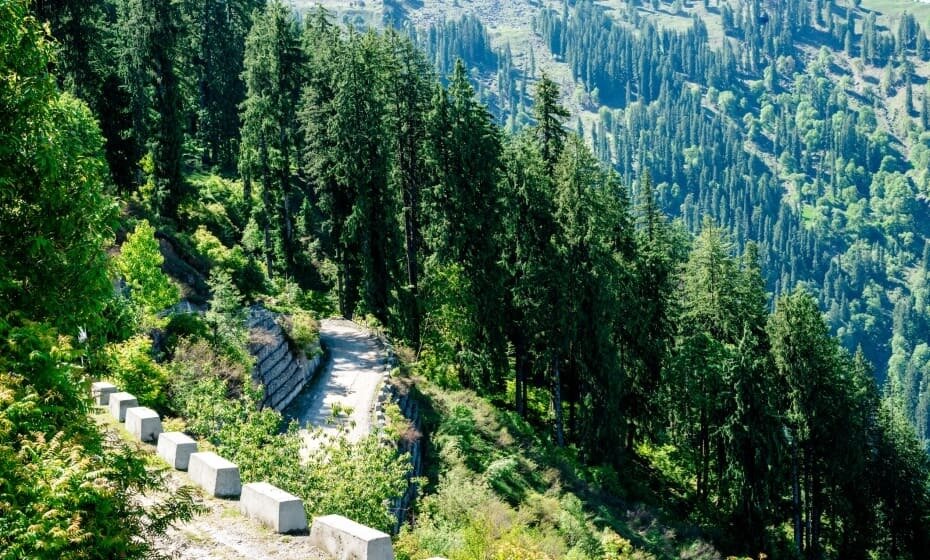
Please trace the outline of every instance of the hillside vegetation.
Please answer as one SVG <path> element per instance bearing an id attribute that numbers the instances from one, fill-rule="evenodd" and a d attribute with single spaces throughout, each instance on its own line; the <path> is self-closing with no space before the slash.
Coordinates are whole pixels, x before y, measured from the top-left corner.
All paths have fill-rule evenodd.
<path id="1" fill-rule="evenodd" d="M 504 2 L 494 11 L 476 2 L 461 2 L 446 11 L 439 3 L 404 4 L 407 20 L 421 28 L 421 42 L 441 69 L 461 56 L 471 67 L 482 98 L 509 129 L 532 123 L 532 84 L 545 71 L 557 81 L 575 129 L 584 136 L 600 160 L 612 166 L 637 195 L 635 177 L 650 169 L 662 209 L 696 234 L 707 214 L 728 231 L 740 251 L 750 240 L 757 244 L 767 291 L 775 298 L 801 283 L 816 296 L 831 329 L 851 353 L 860 348 L 875 367 L 877 381 L 892 397 L 925 442 L 929 433 L 930 380 L 927 369 L 928 310 L 927 295 L 928 154 L 930 125 L 928 7 L 916 2 L 755 1 L 683 2 Z"/>
<path id="2" fill-rule="evenodd" d="M 260 389 L 250 383 L 243 306 L 258 302 L 291 317 L 291 337 L 303 347 L 315 337 L 313 318 L 336 312 L 384 331 L 403 350 L 401 371 L 422 402 L 429 469 L 417 504 L 395 543 L 399 558 L 514 559 L 920 558 L 930 546 L 930 499 L 923 411 L 927 318 L 926 170 L 919 63 L 930 54 L 925 35 L 910 17 L 892 34 L 873 11 L 821 2 L 605 5 L 584 1 L 540 7 L 530 18 L 528 52 L 496 47 L 478 13 L 403 32 L 341 26 L 322 10 L 299 15 L 278 0 L 0 1 L 0 196 L 0 463 L 0 555 L 12 558 L 144 558 L 170 523 L 197 514 L 197 500 L 183 491 L 147 516 L 131 497 L 159 482 L 153 468 L 107 440 L 88 419 L 87 380 L 115 379 L 188 433 L 304 499 L 309 514 L 342 513 L 383 529 L 391 524 L 386 505 L 406 487 L 404 460 L 374 436 L 355 445 L 340 440 L 300 461 L 300 440 L 277 412 L 259 408 Z M 857 63 L 889 74 L 872 94 L 836 77 Z M 877 108 L 895 90 L 916 107 L 913 116 Z M 204 315 L 176 313 L 178 299 L 208 304 Z M 415 4 L 391 4 L 392 15 L 415 22 Z M 388 440 L 412 436 L 394 412 Z M 577 83 L 568 99 L 547 68 Z M 504 3 L 490 17 L 526 6 Z"/>

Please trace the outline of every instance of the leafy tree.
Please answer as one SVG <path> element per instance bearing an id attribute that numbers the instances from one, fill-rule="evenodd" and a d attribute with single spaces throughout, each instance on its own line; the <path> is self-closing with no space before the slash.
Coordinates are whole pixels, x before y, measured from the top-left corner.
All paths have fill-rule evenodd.
<path id="1" fill-rule="evenodd" d="M 155 228 L 145 220 L 138 222 L 133 232 L 129 234 L 116 261 L 116 266 L 130 288 L 132 299 L 149 314 L 155 313 L 176 303 L 179 297 L 179 290 L 162 270 L 164 258 L 161 254 L 158 241 L 155 236 Z"/>
<path id="2" fill-rule="evenodd" d="M 72 345 L 79 326 L 86 325 L 92 336 L 102 329 L 97 322 L 112 289 L 107 280 L 105 244 L 111 240 L 114 206 L 103 185 L 106 174 L 100 133 L 86 106 L 68 95 L 59 94 L 48 70 L 52 53 L 49 40 L 23 0 L 0 4 L 0 86 L 0 206 L 0 396 L 0 534 L 0 555 L 3 559 L 58 557 L 78 558 L 141 557 L 154 552 L 154 538 L 175 521 L 190 519 L 197 510 L 189 487 L 182 489 L 149 514 L 131 497 L 161 487 L 164 481 L 124 446 L 106 442 L 93 422 L 88 421 L 87 387 L 82 369 L 75 365 L 82 352 Z"/>
<path id="3" fill-rule="evenodd" d="M 168 375 L 164 368 L 154 360 L 152 353 L 152 343 L 148 335 L 135 335 L 126 341 L 109 345 L 105 348 L 108 375 L 121 390 L 129 392 L 137 397 L 141 405 L 163 410 L 167 403 L 167 395 Z"/>

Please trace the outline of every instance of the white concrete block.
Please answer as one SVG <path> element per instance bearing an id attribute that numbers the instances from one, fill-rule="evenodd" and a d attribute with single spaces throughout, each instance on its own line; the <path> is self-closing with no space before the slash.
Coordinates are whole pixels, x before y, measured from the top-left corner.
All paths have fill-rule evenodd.
<path id="1" fill-rule="evenodd" d="M 189 475 L 192 481 L 199 485 L 210 494 L 216 497 L 236 497 L 240 495 L 241 489 L 241 481 L 238 467 L 233 463 L 211 452 L 200 452 L 191 454 L 188 469 Z"/>
<path id="2" fill-rule="evenodd" d="M 360 524 L 339 515 L 329 515 L 314 519 L 310 533 L 310 543 L 331 556 L 336 560 L 393 560 L 393 551 L 390 538 L 387 534 L 377 530 Z"/>
<path id="3" fill-rule="evenodd" d="M 196 453 L 198 448 L 197 442 L 182 432 L 163 432 L 158 437 L 157 452 L 165 461 L 175 469 L 180 470 L 187 470 L 189 465 L 191 454 Z"/>
<path id="4" fill-rule="evenodd" d="M 119 391 L 117 387 L 111 383 L 103 381 L 93 382 L 91 386 L 92 397 L 97 405 L 104 406 L 108 405 L 110 395 Z"/>
<path id="5" fill-rule="evenodd" d="M 138 439 L 144 442 L 152 442 L 157 441 L 159 435 L 162 431 L 162 425 L 158 413 L 151 409 L 146 407 L 131 407 L 126 410 L 126 429 Z"/>
<path id="6" fill-rule="evenodd" d="M 110 414 L 121 423 L 125 421 L 127 408 L 138 407 L 138 402 L 135 396 L 125 392 L 116 392 L 111 394 L 110 393 L 108 404 Z"/>
<path id="7" fill-rule="evenodd" d="M 266 482 L 244 484 L 240 498 L 240 508 L 247 517 L 258 520 L 278 533 L 289 533 L 306 531 L 308 526 L 303 502 L 297 497 Z"/>

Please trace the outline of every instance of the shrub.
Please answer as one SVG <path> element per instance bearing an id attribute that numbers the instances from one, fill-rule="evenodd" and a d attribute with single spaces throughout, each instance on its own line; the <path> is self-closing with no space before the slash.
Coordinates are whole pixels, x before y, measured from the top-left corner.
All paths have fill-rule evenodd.
<path id="1" fill-rule="evenodd" d="M 512 503 L 516 503 L 522 500 L 526 489 L 522 485 L 522 479 L 518 470 L 519 466 L 517 460 L 513 457 L 509 456 L 497 460 L 491 463 L 485 472 L 485 476 L 490 486 L 500 495 Z"/>
<path id="2" fill-rule="evenodd" d="M 196 314 L 190 313 L 181 313 L 170 316 L 168 323 L 165 328 L 165 334 L 164 347 L 168 355 L 173 355 L 177 347 L 183 339 L 192 340 L 202 339 L 209 335 L 209 329 L 203 318 Z"/>
<path id="3" fill-rule="evenodd" d="M 223 398 L 236 398 L 242 394 L 244 384 L 248 376 L 247 367 L 241 362 L 227 356 L 218 353 L 205 339 L 187 339 L 180 340 L 176 348 L 170 367 L 172 373 L 171 380 L 171 393 L 173 402 L 188 388 L 202 380 L 219 379 L 227 384 Z"/>
<path id="4" fill-rule="evenodd" d="M 229 248 L 219 239 L 204 227 L 200 226 L 191 237 L 195 249 L 209 264 L 213 271 L 211 276 L 215 275 L 217 269 L 228 275 L 238 290 L 250 298 L 256 294 L 265 291 L 267 281 L 264 273 L 253 257 L 246 255 L 242 248 L 237 245 Z"/>
<path id="5" fill-rule="evenodd" d="M 137 335 L 123 342 L 108 345 L 105 350 L 107 371 L 109 376 L 120 389 L 131 393 L 137 397 L 139 404 L 161 410 L 167 406 L 168 372 L 153 360 L 151 340 L 145 335 Z"/>
<path id="6" fill-rule="evenodd" d="M 189 487 L 171 495 L 167 501 L 155 505 L 163 515 L 149 516 L 134 496 L 164 487 L 160 474 L 149 470 L 136 451 L 115 440 L 103 440 L 94 423 L 88 421 L 84 387 L 68 362 L 77 358 L 72 348 L 52 330 L 38 324 L 12 328 L 0 318 L 0 492 L 0 560 L 18 560 L 24 558 L 143 558 L 153 553 L 153 538 L 164 530 L 169 522 L 189 519 L 198 509 Z"/>
<path id="7" fill-rule="evenodd" d="M 231 245 L 238 240 L 248 220 L 251 206 L 250 201 L 245 201 L 242 184 L 237 181 L 233 181 L 214 175 L 196 175 L 189 176 L 190 194 L 181 204 L 180 212 L 184 223 L 193 226 L 205 227 L 222 239 L 224 244 Z"/>
<path id="8" fill-rule="evenodd" d="M 318 321 L 309 313 L 304 311 L 297 310 L 289 315 L 283 317 L 281 325 L 286 335 L 295 347 L 309 356 L 314 349 L 318 346 L 320 326 Z"/>
<path id="9" fill-rule="evenodd" d="M 307 500 L 308 513 L 315 515 L 337 512 L 361 523 L 389 533 L 392 529 L 395 521 L 388 509 L 389 502 L 403 494 L 407 487 L 407 474 L 410 469 L 409 456 L 398 455 L 395 448 L 383 445 L 376 436 L 372 435 L 352 444 L 344 437 L 340 437 L 312 453 L 300 471 L 301 482 L 297 494 Z"/>
<path id="10" fill-rule="evenodd" d="M 265 480 L 304 499 L 308 514 L 312 516 L 337 512 L 361 523 L 387 531 L 393 527 L 393 518 L 388 509 L 389 501 L 399 496 L 406 490 L 409 461 L 405 456 L 398 456 L 394 449 L 383 445 L 374 435 L 354 444 L 341 437 L 320 446 L 305 461 L 301 462 L 303 438 L 294 425 L 282 434 L 283 417 L 275 410 L 257 408 L 258 395 L 248 391 L 238 399 L 225 399 L 225 381 L 215 378 L 205 378 L 183 387 L 173 401 L 181 414 L 185 415 L 188 429 L 195 435 L 206 438 L 223 455 L 237 464 L 244 479 Z"/>
<path id="11" fill-rule="evenodd" d="M 204 317 L 213 329 L 214 344 L 226 354 L 243 363 L 247 362 L 249 358 L 246 348 L 247 338 L 247 331 L 245 325 L 245 312 L 242 307 L 242 298 L 241 294 L 233 283 L 229 274 L 225 270 L 215 269 L 211 275 L 209 284 L 213 295 L 209 309 Z"/>

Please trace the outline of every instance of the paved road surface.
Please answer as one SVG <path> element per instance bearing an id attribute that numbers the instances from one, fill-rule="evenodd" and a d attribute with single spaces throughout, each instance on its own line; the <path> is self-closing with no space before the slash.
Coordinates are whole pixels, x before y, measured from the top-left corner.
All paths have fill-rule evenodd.
<path id="1" fill-rule="evenodd" d="M 344 428 L 350 441 L 358 441 L 370 432 L 373 409 L 384 369 L 383 355 L 377 341 L 351 321 L 340 319 L 328 319 L 321 322 L 321 340 L 328 350 L 330 358 L 325 368 L 294 400 L 285 411 L 286 415 L 297 420 L 309 441 L 312 430 L 321 429 L 324 435 L 334 435 Z M 343 412 L 337 416 L 333 416 L 334 405 Z"/>

